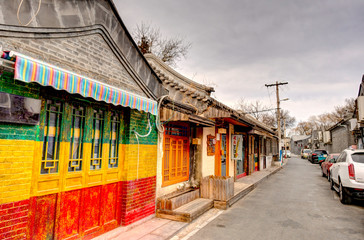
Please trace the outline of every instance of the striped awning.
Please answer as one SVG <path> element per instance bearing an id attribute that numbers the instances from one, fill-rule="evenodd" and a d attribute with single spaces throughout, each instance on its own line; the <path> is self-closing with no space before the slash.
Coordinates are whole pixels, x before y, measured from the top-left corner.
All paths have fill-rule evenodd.
<path id="1" fill-rule="evenodd" d="M 157 102 L 153 100 L 114 87 L 80 75 L 69 71 L 18 53 L 13 53 L 16 57 L 15 65 L 14 78 L 21 81 L 28 82 L 36 82 L 44 86 L 51 86 L 59 90 L 65 90 L 70 93 L 76 93 L 86 97 L 90 97 L 96 100 L 131 108 L 157 115 Z"/>

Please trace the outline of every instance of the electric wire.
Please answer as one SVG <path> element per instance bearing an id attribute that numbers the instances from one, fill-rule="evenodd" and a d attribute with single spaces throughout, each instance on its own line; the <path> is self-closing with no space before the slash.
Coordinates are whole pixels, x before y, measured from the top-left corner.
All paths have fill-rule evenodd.
<path id="1" fill-rule="evenodd" d="M 20 2 L 17 10 L 17 18 L 19 23 L 24 26 L 28 26 L 32 21 L 34 21 L 35 18 L 38 14 L 40 10 L 42 0 L 39 0 L 38 8 L 35 14 L 34 15 L 27 24 L 23 24 L 20 19 L 20 10 L 24 0 L 20 0 L 22 1 Z"/>

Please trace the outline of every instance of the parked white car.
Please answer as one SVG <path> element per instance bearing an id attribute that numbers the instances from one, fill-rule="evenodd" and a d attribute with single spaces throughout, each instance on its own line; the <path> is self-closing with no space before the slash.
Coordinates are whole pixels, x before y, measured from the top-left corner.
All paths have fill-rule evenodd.
<path id="1" fill-rule="evenodd" d="M 291 153 L 290 150 L 283 150 L 283 157 L 291 158 L 289 157 L 291 157 Z"/>
<path id="2" fill-rule="evenodd" d="M 347 149 L 342 152 L 335 163 L 330 167 L 330 184 L 331 188 L 339 192 L 340 200 L 343 204 L 347 204 L 351 203 L 352 199 L 364 199 L 364 150 L 355 150 Z"/>

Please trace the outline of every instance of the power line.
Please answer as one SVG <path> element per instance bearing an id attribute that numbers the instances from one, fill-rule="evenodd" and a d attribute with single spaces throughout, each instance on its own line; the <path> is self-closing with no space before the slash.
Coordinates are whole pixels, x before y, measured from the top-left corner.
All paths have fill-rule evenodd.
<path id="1" fill-rule="evenodd" d="M 246 114 L 250 114 L 255 113 L 264 112 L 276 110 L 276 108 L 271 108 L 273 109 L 269 109 L 257 111 L 245 112 Z"/>

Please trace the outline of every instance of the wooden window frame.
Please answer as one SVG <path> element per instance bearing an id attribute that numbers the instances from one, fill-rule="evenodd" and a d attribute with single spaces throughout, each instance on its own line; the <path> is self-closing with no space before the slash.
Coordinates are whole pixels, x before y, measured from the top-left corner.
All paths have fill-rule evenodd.
<path id="1" fill-rule="evenodd" d="M 64 107 L 64 102 L 56 100 L 49 99 L 45 101 L 45 109 L 44 130 L 44 134 L 42 148 L 42 156 L 40 166 L 40 174 L 43 175 L 55 174 L 59 174 L 61 161 L 60 160 L 62 156 L 60 155 L 61 150 L 61 146 L 63 129 Z M 48 151 L 49 143 L 50 129 L 54 129 L 54 140 L 53 159 L 48 159 Z M 50 126 L 50 114 L 56 114 L 55 126 Z M 54 111 L 50 109 L 53 104 L 60 104 L 59 111 Z M 51 162 L 54 166 L 46 166 Z M 51 170 L 57 168 L 53 173 Z M 46 170 L 48 172 L 42 172 Z"/>
<path id="2" fill-rule="evenodd" d="M 33 169 L 34 177 L 32 178 L 31 195 L 38 196 L 60 192 L 107 184 L 117 182 L 122 180 L 124 156 L 122 145 L 123 126 L 125 125 L 124 117 L 125 113 L 124 108 L 114 107 L 68 96 L 62 96 L 45 94 L 42 98 L 42 106 L 40 119 L 40 123 L 38 127 L 41 139 L 40 141 L 36 141 L 34 153 L 34 160 Z M 57 159 L 58 165 L 58 170 L 53 173 L 42 174 L 41 170 L 44 159 L 44 143 L 46 140 L 48 129 L 54 135 L 55 129 L 47 128 L 47 104 L 60 102 L 62 115 L 58 118 L 62 120 L 56 125 L 60 127 L 58 132 L 57 139 L 59 139 L 59 158 Z M 82 166 L 79 171 L 68 171 L 70 161 L 72 161 L 71 151 L 72 138 L 73 110 L 75 106 L 80 106 L 84 107 L 85 114 L 83 138 L 83 147 Z M 101 169 L 90 170 L 92 149 L 92 134 L 94 114 L 94 110 L 103 110 L 103 124 L 102 131 L 103 137 L 100 136 L 100 147 Z M 119 114 L 119 119 L 120 123 L 117 131 L 118 139 L 118 157 L 118 166 L 114 168 L 108 168 L 109 158 L 109 146 L 111 137 L 110 133 L 111 119 L 112 112 Z"/>
<path id="3" fill-rule="evenodd" d="M 90 163 L 89 165 L 90 171 L 98 171 L 102 170 L 103 166 L 103 153 L 105 146 L 104 147 L 105 138 L 104 140 L 105 132 L 105 123 L 107 123 L 107 110 L 102 108 L 92 108 L 93 113 L 92 116 L 91 143 L 91 152 Z M 101 121 L 100 122 L 99 131 L 99 140 L 98 157 L 96 158 L 94 157 L 95 151 L 94 153 L 95 147 L 95 139 L 96 135 L 95 126 L 97 120 Z M 103 116 L 99 117 L 94 116 L 101 112 Z M 94 164 L 96 160 L 98 164 Z"/>
<path id="4" fill-rule="evenodd" d="M 83 171 L 84 167 L 84 149 L 85 131 L 86 121 L 87 111 L 87 107 L 83 105 L 79 104 L 72 104 L 70 107 L 72 108 L 71 119 L 70 132 L 71 136 L 70 145 L 70 154 L 69 156 L 67 169 L 68 173 L 80 172 Z M 80 121 L 79 143 L 79 151 L 77 155 L 77 158 L 73 158 L 73 154 L 72 153 L 74 149 L 73 148 L 74 144 L 75 130 L 74 126 L 76 117 L 79 117 L 81 122 Z M 83 112 L 80 114 L 75 114 L 75 111 L 80 110 L 81 106 L 83 108 Z M 75 161 L 76 163 L 77 161 L 77 165 L 73 165 Z M 74 170 L 70 170 L 70 168 L 74 168 Z"/>
<path id="5" fill-rule="evenodd" d="M 162 172 L 162 187 L 171 185 L 189 180 L 189 172 L 190 158 L 189 154 L 190 150 L 190 128 L 188 123 L 178 123 L 172 122 L 166 125 L 163 140 L 163 149 Z M 173 159 L 173 150 L 172 141 L 178 141 L 183 143 L 180 145 L 176 144 L 176 157 L 179 153 L 178 152 L 179 147 L 182 147 L 180 154 L 180 164 L 178 164 L 178 158 Z M 171 135 L 167 133 L 176 133 L 167 129 L 172 125 L 176 130 L 179 127 L 184 128 L 183 133 L 186 136 Z M 173 176 L 173 167 L 172 169 L 173 160 L 175 165 L 175 176 Z M 167 152 L 168 152 L 168 170 L 166 166 L 165 167 L 166 162 Z M 167 145 L 166 139 L 170 139 L 168 146 Z M 165 181 L 167 174 L 169 179 Z M 184 159 L 185 157 L 186 165 L 184 165 Z M 170 151 L 166 151 L 167 146 Z M 178 176 L 179 172 L 182 173 Z M 168 171 L 168 174 L 165 173 Z M 178 168 L 180 169 L 178 172 Z"/>
<path id="6" fill-rule="evenodd" d="M 119 113 L 115 111 L 111 111 L 110 118 L 110 128 L 109 147 L 108 166 L 109 170 L 110 169 L 118 168 L 119 164 L 119 148 L 120 140 L 121 122 L 121 118 L 120 113 Z M 112 148 L 113 142 L 112 144 L 113 138 L 113 124 L 117 125 L 116 126 L 115 146 L 115 148 L 114 157 L 110 157 L 112 156 Z M 116 118 L 114 121 L 113 116 L 117 117 Z"/>

